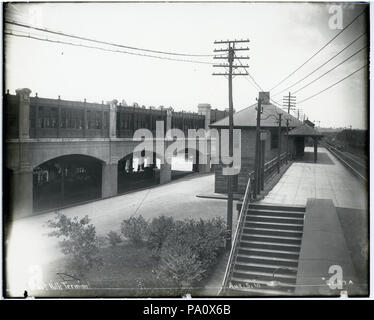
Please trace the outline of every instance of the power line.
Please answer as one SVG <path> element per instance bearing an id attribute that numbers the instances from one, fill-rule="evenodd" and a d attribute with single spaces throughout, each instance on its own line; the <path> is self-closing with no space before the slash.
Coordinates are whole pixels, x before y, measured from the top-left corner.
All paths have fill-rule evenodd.
<path id="1" fill-rule="evenodd" d="M 253 76 L 249 73 L 248 74 L 249 76 L 254 83 L 260 90 L 260 91 L 264 91 L 261 86 L 257 83 Z"/>
<path id="2" fill-rule="evenodd" d="M 244 67 L 245 71 L 246 71 L 248 76 L 250 77 L 253 82 L 253 83 L 247 78 L 245 78 L 255 89 L 261 91 L 265 91 L 262 88 L 257 82 L 252 75 L 248 72 L 247 68 L 243 66 L 242 62 L 239 60 L 240 65 L 243 67 Z"/>
<path id="3" fill-rule="evenodd" d="M 109 45 L 123 48 L 128 49 L 141 51 L 161 54 L 181 56 L 200 57 L 211 57 L 214 55 L 208 54 L 195 54 L 179 53 L 167 51 L 163 51 L 136 47 L 119 44 L 98 40 L 70 34 L 45 28 L 42 28 L 26 24 L 20 22 L 12 21 L 5 20 L 5 23 L 39 31 L 58 35 L 77 39 L 87 41 L 93 42 L 101 44 Z"/>
<path id="4" fill-rule="evenodd" d="M 272 96 L 276 96 L 282 93 L 283 92 L 288 90 L 304 80 L 313 74 L 324 66 L 340 54 L 347 49 L 353 44 L 366 34 L 368 32 L 365 32 L 363 33 L 351 42 L 345 47 L 340 51 L 333 56 L 321 65 L 315 69 L 311 72 L 301 79 L 297 81 L 291 85 L 275 94 Z"/>
<path id="5" fill-rule="evenodd" d="M 258 84 L 253 77 L 247 70 L 248 69 L 244 69 L 246 70 L 248 74 L 247 75 L 252 79 L 253 83 L 247 78 L 245 78 L 256 90 L 263 91 L 263 90 Z"/>
<path id="6" fill-rule="evenodd" d="M 133 52 L 126 51 L 120 50 L 116 50 L 112 49 L 86 45 L 82 44 L 78 44 L 70 42 L 63 41 L 57 40 L 53 40 L 46 38 L 41 38 L 29 35 L 25 35 L 17 34 L 10 32 L 4 32 L 4 34 L 12 36 L 31 39 L 36 40 L 53 43 L 70 45 L 73 46 L 86 48 L 90 49 L 94 49 L 111 52 L 127 54 L 132 55 L 159 59 L 166 60 L 185 62 L 212 65 L 212 63 L 203 61 L 183 59 L 174 58 L 158 56 L 154 55 L 137 53 Z"/>
<path id="7" fill-rule="evenodd" d="M 330 72 L 337 68 L 337 67 L 341 65 L 347 61 L 351 58 L 359 53 L 363 50 L 367 48 L 367 46 L 364 46 L 364 47 L 360 49 L 350 56 L 338 64 L 336 65 L 332 68 L 327 71 L 323 74 L 318 77 L 302 87 L 297 90 L 293 92 L 294 94 L 302 90 L 310 85 L 316 81 L 320 79 Z"/>
<path id="8" fill-rule="evenodd" d="M 369 65 L 367 64 L 365 64 L 365 65 L 358 69 L 353 72 L 347 76 L 336 82 L 330 86 L 320 91 L 319 92 L 300 101 L 297 103 L 302 103 L 324 92 L 331 88 L 340 83 L 348 78 L 361 70 L 367 66 Z"/>
<path id="9" fill-rule="evenodd" d="M 337 34 L 324 45 L 316 52 L 302 64 L 295 70 L 289 74 L 289 75 L 284 78 L 277 84 L 272 88 L 269 90 L 271 91 L 276 88 L 286 80 L 294 74 L 299 70 L 307 63 L 318 54 L 325 48 L 341 34 L 350 26 L 364 13 L 365 13 L 366 9 L 365 9 L 357 16 L 346 26 Z"/>

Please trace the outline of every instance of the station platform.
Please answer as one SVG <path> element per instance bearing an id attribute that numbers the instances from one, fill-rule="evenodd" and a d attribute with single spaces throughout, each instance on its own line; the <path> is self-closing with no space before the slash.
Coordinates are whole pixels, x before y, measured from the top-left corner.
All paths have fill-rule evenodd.
<path id="1" fill-rule="evenodd" d="M 280 180 L 268 194 L 258 203 L 267 203 L 295 205 L 306 205 L 308 198 L 325 199 L 331 199 L 336 207 L 351 208 L 363 210 L 368 210 L 368 191 L 365 185 L 335 158 L 329 151 L 322 147 L 318 147 L 318 159 L 317 164 L 313 162 L 313 147 L 306 147 L 304 157 L 299 161 L 295 161 L 284 174 Z"/>

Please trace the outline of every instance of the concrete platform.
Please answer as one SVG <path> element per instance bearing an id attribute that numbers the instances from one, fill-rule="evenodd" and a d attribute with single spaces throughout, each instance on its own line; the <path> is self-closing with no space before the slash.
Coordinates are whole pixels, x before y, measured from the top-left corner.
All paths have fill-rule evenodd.
<path id="1" fill-rule="evenodd" d="M 297 276 L 297 281 L 295 294 L 298 296 L 317 296 L 321 295 L 326 296 L 332 295 L 339 296 L 341 290 L 346 290 L 349 295 L 357 295 L 364 294 L 368 291 L 364 284 L 358 281 L 351 257 L 336 210 L 331 200 L 323 199 L 309 199 L 307 202 L 303 234 Z M 337 269 L 341 271 L 341 278 L 333 278 Z"/>
<path id="2" fill-rule="evenodd" d="M 318 163 L 311 163 L 309 158 L 313 151 L 312 147 L 305 147 L 305 160 L 298 162 L 294 162 L 276 185 L 261 202 L 270 203 L 296 205 L 306 205 L 307 198 L 331 199 L 336 207 L 341 207 L 367 210 L 368 200 L 368 193 L 366 187 L 345 167 L 332 155 L 323 147 L 318 147 Z"/>

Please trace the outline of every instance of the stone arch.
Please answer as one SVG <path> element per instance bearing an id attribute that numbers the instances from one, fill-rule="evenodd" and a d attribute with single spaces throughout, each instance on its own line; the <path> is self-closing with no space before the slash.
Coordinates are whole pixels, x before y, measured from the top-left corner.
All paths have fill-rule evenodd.
<path id="1" fill-rule="evenodd" d="M 84 152 L 73 152 L 70 150 L 64 150 L 63 147 L 60 151 L 59 148 L 54 148 L 53 152 L 45 152 L 36 150 L 33 155 L 32 158 L 31 164 L 32 168 L 34 168 L 41 165 L 46 162 L 63 157 L 79 155 L 79 156 L 83 156 L 98 160 L 99 161 L 103 163 L 108 161 L 107 157 L 102 156 L 101 157 L 100 152 L 92 150 L 87 150 Z"/>
<path id="2" fill-rule="evenodd" d="M 160 173 L 161 165 L 157 159 L 161 158 L 156 152 L 152 152 L 152 154 L 145 154 L 145 152 L 139 155 L 136 155 L 132 152 L 127 154 L 118 160 L 118 174 L 117 178 L 118 184 L 118 193 L 123 193 L 132 190 L 151 186 L 156 185 L 160 183 Z"/>
<path id="3" fill-rule="evenodd" d="M 79 154 L 70 154 L 56 157 L 43 162 L 33 168 L 33 205 L 34 211 L 41 211 L 71 205 L 90 200 L 101 198 L 102 176 L 102 169 L 104 162 L 100 159 L 91 156 Z"/>

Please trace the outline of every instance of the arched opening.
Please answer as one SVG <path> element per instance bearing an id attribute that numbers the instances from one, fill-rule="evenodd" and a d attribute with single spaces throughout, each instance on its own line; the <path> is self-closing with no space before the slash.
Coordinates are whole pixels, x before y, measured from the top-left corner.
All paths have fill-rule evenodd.
<path id="1" fill-rule="evenodd" d="M 136 156 L 132 153 L 127 155 L 118 162 L 118 192 L 119 194 L 142 188 L 143 188 L 159 184 L 160 178 L 160 169 L 161 167 L 160 160 L 154 152 L 151 156 L 146 156 L 144 150 L 141 154 Z"/>
<path id="2" fill-rule="evenodd" d="M 41 211 L 61 207 L 86 201 L 99 198 L 101 197 L 102 171 L 102 161 L 90 156 L 82 155 L 66 155 L 49 160 L 34 168 L 33 173 L 33 207 L 34 211 Z"/>
<path id="3" fill-rule="evenodd" d="M 182 150 L 176 154 L 173 155 L 172 160 L 171 168 L 172 172 L 172 180 L 180 178 L 184 176 L 193 172 L 198 172 L 199 170 L 199 160 L 201 156 L 199 151 L 198 150 L 194 151 L 196 152 L 196 156 L 194 159 L 193 155 L 188 152 L 188 148 L 184 148 L 186 149 Z"/>

